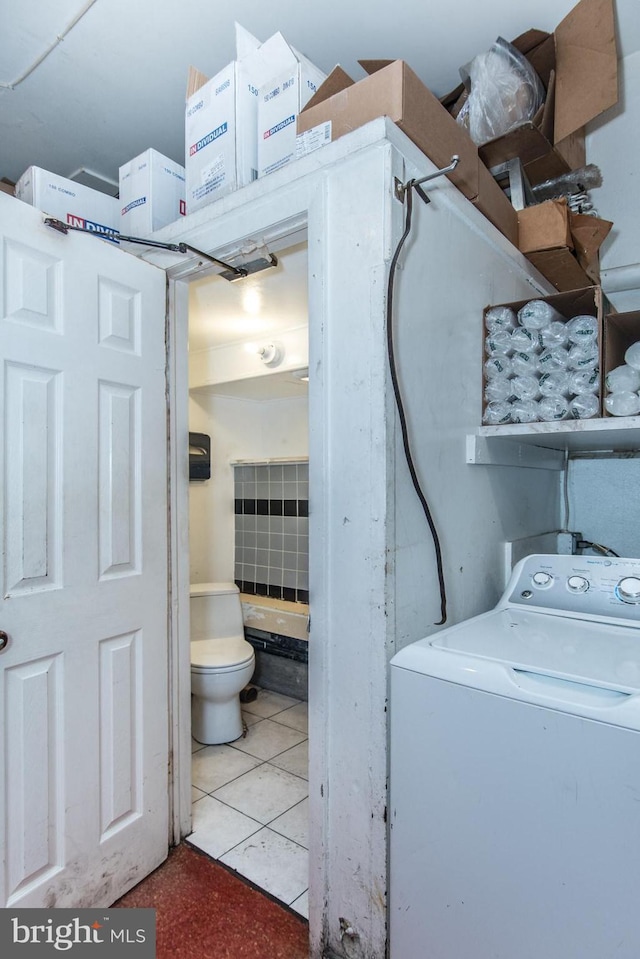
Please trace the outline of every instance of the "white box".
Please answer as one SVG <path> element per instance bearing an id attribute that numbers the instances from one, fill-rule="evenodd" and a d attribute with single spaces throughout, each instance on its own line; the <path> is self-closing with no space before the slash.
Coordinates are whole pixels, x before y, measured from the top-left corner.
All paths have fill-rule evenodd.
<path id="1" fill-rule="evenodd" d="M 237 85 L 235 60 L 212 79 L 204 83 L 187 101 L 185 131 L 186 140 L 185 163 L 186 185 L 186 202 L 189 214 L 238 187 L 244 172 L 238 170 L 236 151 L 236 93 Z"/>
<path id="2" fill-rule="evenodd" d="M 185 163 L 187 208 L 190 213 L 222 196 L 257 179 L 257 101 L 259 85 L 271 74 L 274 60 L 269 55 L 270 48 L 269 41 L 264 45 L 236 22 L 236 59 L 210 80 L 191 67 L 189 77 L 185 125 L 186 139 Z"/>
<path id="3" fill-rule="evenodd" d="M 185 168 L 151 148 L 119 168 L 121 232 L 128 235 L 145 236 L 173 222 L 185 213 Z"/>
<path id="4" fill-rule="evenodd" d="M 33 166 L 27 169 L 16 185 L 16 197 L 65 223 L 104 235 L 108 239 L 115 240 L 120 232 L 120 204 L 118 199 L 37 167 Z"/>
<path id="5" fill-rule="evenodd" d="M 250 183 L 258 177 L 258 101 L 260 88 L 271 78 L 289 69 L 292 62 L 298 63 L 298 57 L 279 32 L 262 44 L 236 22 L 236 59 L 210 80 L 195 70 L 190 70 L 186 116 L 186 195 L 187 209 L 190 213 L 225 194 Z"/>
<path id="6" fill-rule="evenodd" d="M 260 88 L 258 102 L 258 176 L 264 176 L 284 166 L 296 157 L 296 117 L 327 77 L 305 57 L 289 46 L 278 33 L 280 49 L 280 66 Z"/>

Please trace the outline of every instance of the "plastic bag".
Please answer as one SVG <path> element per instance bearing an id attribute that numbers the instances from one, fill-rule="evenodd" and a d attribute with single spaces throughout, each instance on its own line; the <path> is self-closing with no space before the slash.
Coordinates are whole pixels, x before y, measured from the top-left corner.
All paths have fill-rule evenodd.
<path id="1" fill-rule="evenodd" d="M 469 65 L 459 71 L 470 93 L 457 118 L 457 122 L 466 128 L 475 144 L 480 145 L 504 134 L 524 122 L 531 120 L 544 101 L 545 91 L 540 79 L 528 60 L 511 44 L 499 36 L 490 50 L 475 57 Z"/>

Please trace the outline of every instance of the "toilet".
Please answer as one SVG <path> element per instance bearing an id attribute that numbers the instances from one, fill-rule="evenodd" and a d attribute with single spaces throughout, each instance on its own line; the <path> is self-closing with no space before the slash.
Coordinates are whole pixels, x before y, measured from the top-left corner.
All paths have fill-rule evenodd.
<path id="1" fill-rule="evenodd" d="M 242 611 L 238 586 L 232 583 L 191 584 L 190 595 L 190 630 L 192 713 L 192 735 L 199 743 L 218 744 L 234 741 L 243 735 L 243 730 L 239 692 L 250 682 L 255 666 L 254 648 L 244 638 Z"/>

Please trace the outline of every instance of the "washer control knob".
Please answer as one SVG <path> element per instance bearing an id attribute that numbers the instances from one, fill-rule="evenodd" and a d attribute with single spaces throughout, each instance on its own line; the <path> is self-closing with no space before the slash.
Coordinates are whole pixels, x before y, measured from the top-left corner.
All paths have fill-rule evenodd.
<path id="1" fill-rule="evenodd" d="M 584 576 L 574 575 L 568 578 L 567 585 L 568 590 L 573 593 L 581 593 L 586 592 L 589 588 L 589 582 Z"/>
<path id="2" fill-rule="evenodd" d="M 616 588 L 616 592 L 618 596 L 623 602 L 631 604 L 640 604 L 640 578 L 636 577 L 626 577 L 620 580 Z"/>
<path id="3" fill-rule="evenodd" d="M 546 588 L 552 585 L 553 579 L 552 575 L 543 571 L 539 571 L 534 573 L 532 577 L 532 581 L 535 586 L 539 588 Z"/>

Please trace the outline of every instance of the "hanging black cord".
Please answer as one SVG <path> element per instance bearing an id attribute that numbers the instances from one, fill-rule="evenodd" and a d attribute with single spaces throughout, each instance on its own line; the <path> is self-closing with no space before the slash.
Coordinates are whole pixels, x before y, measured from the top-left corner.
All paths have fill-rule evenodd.
<path id="1" fill-rule="evenodd" d="M 398 378 L 395 359 L 393 329 L 393 295 L 395 275 L 398 259 L 411 230 L 413 183 L 409 182 L 405 195 L 407 207 L 404 231 L 399 241 L 391 261 L 388 282 L 386 319 L 387 333 L 387 349 L 392 383 L 401 429 L 404 452 L 414 488 L 423 509 L 432 537 L 435 551 L 441 603 L 441 619 L 434 625 L 443 625 L 447 618 L 447 600 L 441 549 L 438 535 L 428 503 L 420 485 L 412 455 L 405 413 Z"/>

